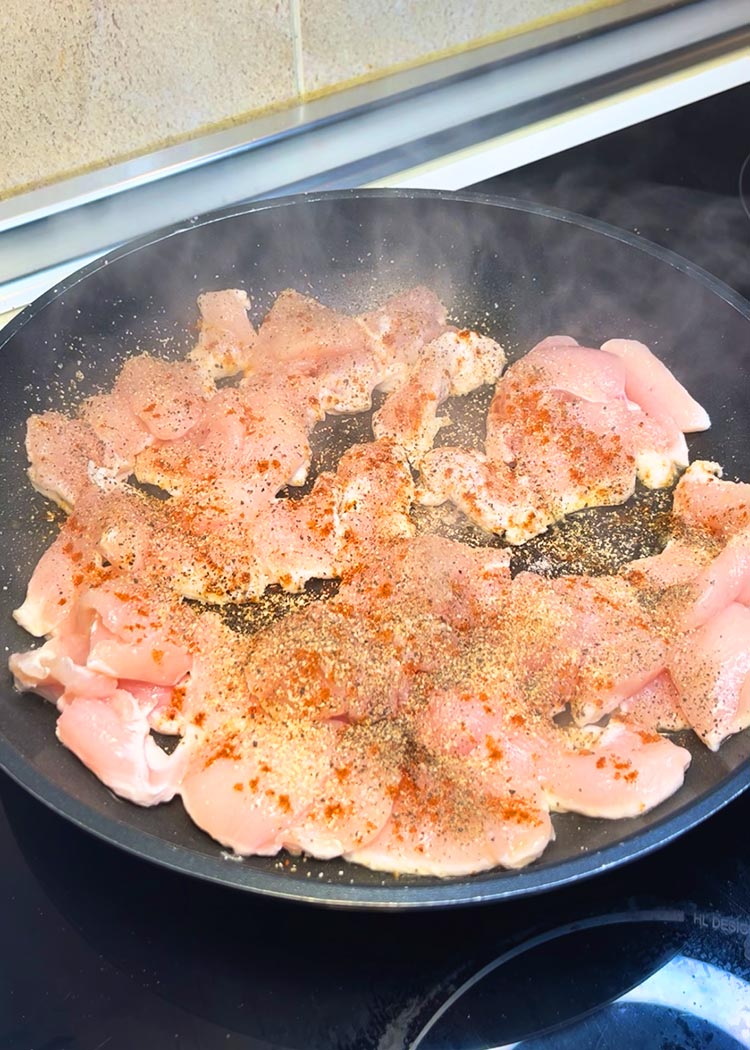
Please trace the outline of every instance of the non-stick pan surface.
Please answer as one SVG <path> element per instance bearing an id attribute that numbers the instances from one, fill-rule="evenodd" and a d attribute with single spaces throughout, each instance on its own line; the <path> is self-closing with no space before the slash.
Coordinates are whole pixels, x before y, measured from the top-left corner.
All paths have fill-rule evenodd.
<path id="1" fill-rule="evenodd" d="M 614 335 L 647 341 L 709 409 L 714 426 L 691 441 L 692 457 L 719 459 L 729 477 L 750 479 L 750 305 L 699 268 L 632 235 L 574 215 L 511 200 L 429 192 L 357 191 L 288 198 L 210 214 L 121 248 L 72 277 L 23 311 L 0 335 L 3 454 L 1 459 L 0 544 L 3 577 L 1 638 L 7 652 L 29 647 L 29 637 L 10 619 L 36 561 L 53 533 L 45 500 L 33 493 L 25 477 L 24 424 L 29 412 L 67 404 L 109 384 L 124 357 L 142 349 L 174 356 L 195 340 L 196 296 L 202 291 L 240 285 L 251 294 L 257 321 L 280 290 L 290 286 L 346 310 L 357 310 L 417 281 L 431 286 L 445 298 L 454 320 L 481 328 L 518 353 L 549 333 L 568 333 L 593 346 Z M 642 818 L 613 822 L 562 815 L 554 817 L 557 837 L 538 862 L 519 872 L 498 871 L 461 879 L 395 878 L 341 862 L 297 861 L 284 867 L 276 858 L 232 859 L 189 821 L 178 801 L 148 811 L 114 798 L 54 737 L 55 710 L 37 697 L 14 694 L 6 668 L 0 686 L 0 765 L 38 798 L 82 827 L 141 856 L 200 877 L 267 894 L 334 905 L 401 908 L 480 902 L 539 892 L 613 867 L 650 851 L 703 820 L 749 785 L 750 730 L 727 742 L 716 755 L 690 742 L 693 759 L 684 787 L 664 804 Z"/>

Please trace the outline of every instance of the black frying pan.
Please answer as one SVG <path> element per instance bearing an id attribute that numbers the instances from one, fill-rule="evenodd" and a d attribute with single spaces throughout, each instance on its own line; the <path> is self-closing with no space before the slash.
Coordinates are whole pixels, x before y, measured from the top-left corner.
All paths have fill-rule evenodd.
<path id="1" fill-rule="evenodd" d="M 0 535 L 4 582 L 1 638 L 8 651 L 29 647 L 29 637 L 11 621 L 10 612 L 21 602 L 30 571 L 53 533 L 45 503 L 25 482 L 24 421 L 31 411 L 60 406 L 110 384 L 125 355 L 146 349 L 170 356 L 182 353 L 195 340 L 196 296 L 205 290 L 241 285 L 250 292 L 258 320 L 281 289 L 290 286 L 347 310 L 358 310 L 409 284 L 425 282 L 444 297 L 456 322 L 480 327 L 518 353 L 552 332 L 566 332 L 593 346 L 614 335 L 647 341 L 707 407 L 715 424 L 710 432 L 691 441 L 693 458 L 718 458 L 730 477 L 750 478 L 750 305 L 701 269 L 636 237 L 588 219 L 511 200 L 431 192 L 355 191 L 288 198 L 230 209 L 171 228 L 120 249 L 73 276 L 23 311 L 1 334 L 4 455 L 0 467 L 6 497 L 0 507 Z M 736 736 L 714 754 L 688 740 L 694 758 L 681 791 L 644 818 L 613 822 L 562 815 L 554 817 L 557 837 L 538 862 L 519 872 L 493 872 L 462 879 L 396 878 L 339 862 L 302 861 L 284 868 L 273 858 L 226 859 L 219 846 L 191 824 L 178 801 L 149 811 L 116 799 L 54 739 L 54 709 L 36 697 L 15 695 L 5 668 L 0 689 L 0 765 L 38 798 L 82 827 L 141 856 L 197 876 L 266 894 L 337 905 L 401 908 L 479 902 L 539 892 L 607 869 L 653 850 L 709 816 L 749 785 L 750 732 Z"/>

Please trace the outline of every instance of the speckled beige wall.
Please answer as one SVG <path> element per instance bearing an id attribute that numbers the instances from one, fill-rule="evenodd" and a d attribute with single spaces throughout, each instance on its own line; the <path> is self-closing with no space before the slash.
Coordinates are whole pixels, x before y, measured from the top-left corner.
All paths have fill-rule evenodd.
<path id="1" fill-rule="evenodd" d="M 302 94 L 315 96 L 352 80 L 380 75 L 396 66 L 420 62 L 448 50 L 472 45 L 527 24 L 581 9 L 575 0 L 475 0 L 465 4 L 425 0 L 71 0 L 0 0 L 0 38 L 4 55 L 0 64 L 0 197 L 98 166 L 108 164 L 230 122 L 238 122 L 266 109 L 292 104 Z M 583 6 L 606 6 L 619 0 L 596 0 Z"/>
<path id="2" fill-rule="evenodd" d="M 300 0 L 301 15 L 303 84 L 307 93 L 315 93 L 341 82 L 377 75 L 379 70 L 413 63 L 425 58 L 466 47 L 527 25 L 554 18 L 582 7 L 604 6 L 617 0 L 603 0 L 598 4 L 572 0 L 474 0 L 468 3 L 456 3 L 449 0 L 381 0 L 377 3 L 360 0 Z"/>
<path id="3" fill-rule="evenodd" d="M 0 0 L 0 38 L 3 52 L 0 74 L 0 194 L 91 166 L 114 160 L 278 104 L 289 103 L 297 96 L 291 21 L 287 0 L 97 0 Z"/>

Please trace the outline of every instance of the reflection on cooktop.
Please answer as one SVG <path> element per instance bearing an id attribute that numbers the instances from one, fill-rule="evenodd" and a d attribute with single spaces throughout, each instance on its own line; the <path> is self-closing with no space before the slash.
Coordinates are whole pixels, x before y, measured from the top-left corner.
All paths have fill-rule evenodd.
<path id="1" fill-rule="evenodd" d="M 750 1046 L 750 983 L 728 970 L 681 952 L 678 945 L 689 951 L 691 913 L 663 909 L 600 917 L 550 932 L 498 958 L 469 979 L 439 1008 L 411 1045 L 414 1050 L 537 1050 L 587 1046 L 670 1050 L 709 1047 L 713 1050 L 734 1050 Z M 619 960 L 612 966 L 613 948 Z M 743 942 L 746 959 L 748 940 Z"/>

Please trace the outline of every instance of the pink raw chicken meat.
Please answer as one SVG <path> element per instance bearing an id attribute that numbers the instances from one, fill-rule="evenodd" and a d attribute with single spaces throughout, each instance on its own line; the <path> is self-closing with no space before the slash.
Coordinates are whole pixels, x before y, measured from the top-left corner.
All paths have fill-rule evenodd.
<path id="1" fill-rule="evenodd" d="M 32 690 L 62 708 L 68 696 L 104 699 L 112 695 L 117 686 L 117 681 L 107 674 L 93 670 L 87 666 L 90 640 L 88 634 L 64 633 L 50 639 L 37 649 L 12 655 L 9 664 L 17 689 Z"/>
<path id="2" fill-rule="evenodd" d="M 640 815 L 671 796 L 683 783 L 685 771 L 691 760 L 690 752 L 659 736 L 611 719 L 606 728 L 586 727 L 572 747 L 555 746 L 544 751 L 540 759 L 540 781 L 551 808 L 560 811 L 570 811 L 594 817 L 618 819 Z"/>
<path id="3" fill-rule="evenodd" d="M 696 630 L 686 634 L 671 647 L 668 659 L 668 668 L 679 694 L 681 708 L 693 729 L 710 749 L 715 751 L 726 737 L 748 727 L 750 723 L 750 609 L 743 605 L 731 603 Z"/>
<path id="4" fill-rule="evenodd" d="M 354 318 L 337 312 L 311 298 L 288 289 L 279 295 L 260 328 L 253 350 L 249 368 L 253 374 L 272 374 L 278 378 L 285 375 L 306 376 L 309 380 L 323 412 L 344 412 L 361 411 L 369 407 L 372 391 L 379 381 L 379 371 L 373 342 Z"/>
<path id="5" fill-rule="evenodd" d="M 372 392 L 376 387 L 387 388 L 393 380 L 403 377 L 425 344 L 445 329 L 445 309 L 434 294 L 421 287 L 393 297 L 376 310 L 357 318 L 340 313 L 291 289 L 280 294 L 260 328 L 249 366 L 250 372 L 307 379 L 323 411 L 333 413 L 362 411 L 370 407 Z"/>
<path id="6" fill-rule="evenodd" d="M 389 298 L 381 307 L 359 316 L 357 321 L 373 340 L 378 363 L 379 389 L 390 391 L 405 381 L 425 345 L 438 337 L 447 327 L 446 309 L 434 292 L 423 286 L 417 286 Z"/>
<path id="7" fill-rule="evenodd" d="M 91 468 L 105 460 L 105 447 L 89 425 L 83 420 L 70 418 L 58 412 L 49 411 L 40 415 L 32 415 L 27 422 L 26 449 L 30 464 L 28 474 L 34 488 L 69 512 L 81 497 L 92 487 Z"/>
<path id="8" fill-rule="evenodd" d="M 669 732 L 691 728 L 680 707 L 678 692 L 668 672 L 664 671 L 649 683 L 622 702 L 617 710 L 618 715 L 623 719 L 634 723 L 646 730 L 652 732 L 665 731 Z"/>
<path id="9" fill-rule="evenodd" d="M 406 778 L 400 784 L 391 815 L 381 832 L 370 843 L 347 854 L 346 859 L 379 870 L 445 877 L 457 877 L 497 867 L 520 868 L 540 856 L 554 835 L 548 811 L 532 797 L 527 799 L 523 795 L 495 793 L 491 788 L 472 787 L 471 765 L 464 760 L 450 763 L 444 760 L 436 770 L 425 764 L 414 779 Z"/>
<path id="10" fill-rule="evenodd" d="M 310 723 L 302 726 L 257 719 L 244 728 L 242 735 L 213 738 L 208 748 L 196 752 L 180 789 L 185 806 L 192 819 L 221 843 L 240 854 L 272 855 L 281 850 L 284 832 L 304 819 L 318 797 L 331 771 L 336 740 L 343 727 L 332 722 Z"/>
<path id="11" fill-rule="evenodd" d="M 26 445 L 30 464 L 29 475 L 34 487 L 69 511 L 81 497 L 104 479 L 124 478 L 131 471 L 136 454 L 156 440 L 171 440 L 180 436 L 197 423 L 202 413 L 206 391 L 196 369 L 186 362 L 166 362 L 144 354 L 126 361 L 112 392 L 89 399 L 82 407 L 80 418 L 71 418 L 54 411 L 32 416 L 28 419 Z"/>
<path id="12" fill-rule="evenodd" d="M 347 545 L 342 552 L 340 571 L 345 575 L 349 564 L 353 561 L 358 564 L 360 552 L 378 548 L 396 539 L 413 536 L 415 529 L 410 513 L 414 495 L 414 485 L 405 453 L 391 441 L 384 439 L 373 443 L 353 446 L 340 459 L 336 476 L 340 494 L 338 512 L 340 528 Z"/>
<path id="13" fill-rule="evenodd" d="M 673 375 L 666 365 L 655 356 L 645 344 L 634 340 L 614 339 L 604 343 L 600 349 L 621 358 L 625 368 L 625 388 L 628 398 L 654 417 L 666 414 L 672 418 L 680 431 L 687 433 L 706 430 L 710 427 L 710 419 L 704 408 L 698 404 Z"/>
<path id="14" fill-rule="evenodd" d="M 13 614 L 17 622 L 32 635 L 40 637 L 51 633 L 60 627 L 73 611 L 75 598 L 86 577 L 96 565 L 92 565 L 93 541 L 88 526 L 76 516 L 71 516 L 63 526 L 59 534 L 37 563 L 28 585 L 24 602 Z M 94 499 L 86 501 L 85 508 L 95 515 L 98 497 L 96 493 Z"/>
<path id="15" fill-rule="evenodd" d="M 636 815 L 654 807 L 678 789 L 691 756 L 688 751 L 659 736 L 612 718 L 605 729 L 596 725 L 566 730 L 530 711 L 513 694 L 513 686 L 502 685 L 490 674 L 482 687 L 479 680 L 460 690 L 435 696 L 423 720 L 422 737 L 429 748 L 456 752 L 480 761 L 473 774 L 475 782 L 511 787 L 526 798 L 541 790 L 537 801 L 540 806 L 612 819 Z M 664 776 L 658 776 L 663 764 Z M 487 676 L 486 666 L 480 674 Z"/>
<path id="16" fill-rule="evenodd" d="M 404 384 L 391 393 L 380 410 L 373 415 L 373 431 L 376 437 L 390 437 L 405 450 L 411 463 L 416 465 L 424 454 L 431 448 L 437 431 L 451 420 L 437 415 L 441 403 L 450 395 L 463 395 L 498 378 L 505 364 L 505 353 L 495 341 L 471 331 L 448 330 L 424 347 Z"/>
<path id="17" fill-rule="evenodd" d="M 199 340 L 188 356 L 208 378 L 213 379 L 235 375 L 250 366 L 256 337 L 256 333 L 248 317 L 250 303 L 246 292 L 237 288 L 205 293 L 198 297 L 198 304 L 201 315 Z"/>
<path id="18" fill-rule="evenodd" d="M 639 604 L 635 590 L 617 577 L 563 577 L 552 582 L 551 589 L 561 597 L 569 611 L 569 632 L 567 638 L 556 640 L 579 651 L 575 695 L 571 702 L 572 713 L 579 726 L 598 721 L 601 717 L 614 711 L 621 702 L 647 685 L 661 674 L 665 666 L 667 646 L 654 624 Z"/>
<path id="19" fill-rule="evenodd" d="M 557 519 L 585 506 L 623 503 L 634 492 L 636 476 L 651 487 L 662 487 L 672 480 L 676 471 L 688 465 L 687 447 L 681 430 L 666 410 L 656 415 L 652 396 L 647 412 L 626 397 L 626 366 L 616 354 L 578 346 L 570 337 L 558 336 L 544 340 L 511 367 L 499 382 L 488 416 L 485 454 L 444 447 L 427 454 L 421 462 L 423 503 L 438 504 L 449 499 L 485 530 L 501 534 L 516 544 L 540 532 Z"/>
<path id="20" fill-rule="evenodd" d="M 734 601 L 744 605 L 750 605 L 750 527 L 730 537 L 726 545 L 717 555 L 693 580 L 691 600 L 682 622 L 683 628 L 688 629 L 702 626 Z"/>
<path id="21" fill-rule="evenodd" d="M 103 443 L 105 452 L 102 464 L 119 478 L 125 478 L 132 470 L 136 454 L 155 442 L 175 440 L 193 426 L 200 418 L 203 403 L 212 390 L 212 384 L 204 382 L 195 368 L 184 362 L 165 362 L 144 353 L 125 362 L 111 392 L 94 396 L 82 405 L 81 416 L 92 428 Z"/>
<path id="22" fill-rule="evenodd" d="M 155 441 L 155 437 L 133 410 L 125 393 L 119 391 L 117 383 L 112 393 L 95 395 L 84 403 L 81 410 L 81 419 L 88 424 L 102 443 L 101 466 L 118 478 L 126 478 L 132 471 L 136 455 Z"/>
<path id="23" fill-rule="evenodd" d="M 171 441 L 181 437 L 196 425 L 201 419 L 207 392 L 204 382 L 197 368 L 186 361 L 167 362 L 147 354 L 142 354 L 126 361 L 122 369 L 116 386 L 127 391 L 127 398 L 131 409 L 155 438 L 164 441 Z"/>
<path id="24" fill-rule="evenodd" d="M 309 424 L 300 406 L 286 398 L 280 389 L 273 393 L 261 386 L 244 389 L 232 388 L 219 390 L 206 406 L 201 423 L 179 440 L 143 451 L 136 459 L 136 475 L 140 481 L 156 485 L 177 494 L 196 483 L 214 484 L 217 480 L 242 481 L 249 499 L 269 502 L 286 483 L 299 484 L 305 480 L 311 457 L 308 435 Z"/>
<path id="25" fill-rule="evenodd" d="M 673 512 L 678 522 L 689 529 L 718 541 L 725 541 L 733 534 L 750 527 L 750 484 L 721 481 L 721 469 L 717 463 L 697 461 L 690 466 L 678 483 L 674 495 Z"/>
<path id="26" fill-rule="evenodd" d="M 321 859 L 329 859 L 363 848 L 378 835 L 390 817 L 400 777 L 398 765 L 398 748 L 383 745 L 382 739 L 367 726 L 348 726 L 339 738 L 331 770 L 313 806 L 297 824 L 284 832 L 282 836 L 284 847 L 293 852 L 305 851 Z"/>
<path id="27" fill-rule="evenodd" d="M 169 619 L 170 611 L 134 592 L 125 590 L 128 585 L 116 580 L 112 585 L 89 590 L 82 596 L 81 607 L 92 609 L 95 614 L 90 634 L 90 648 L 87 665 L 90 669 L 117 679 L 132 678 L 139 682 L 162 686 L 172 686 L 181 680 L 190 668 L 192 660 L 183 643 L 173 639 Z"/>
<path id="28" fill-rule="evenodd" d="M 187 766 L 189 747 L 183 740 L 169 756 L 161 749 L 150 735 L 148 716 L 136 699 L 127 690 L 117 689 L 106 700 L 76 697 L 66 703 L 57 721 L 57 737 L 104 783 L 120 796 L 140 805 L 149 806 L 168 801 L 176 794 Z"/>

